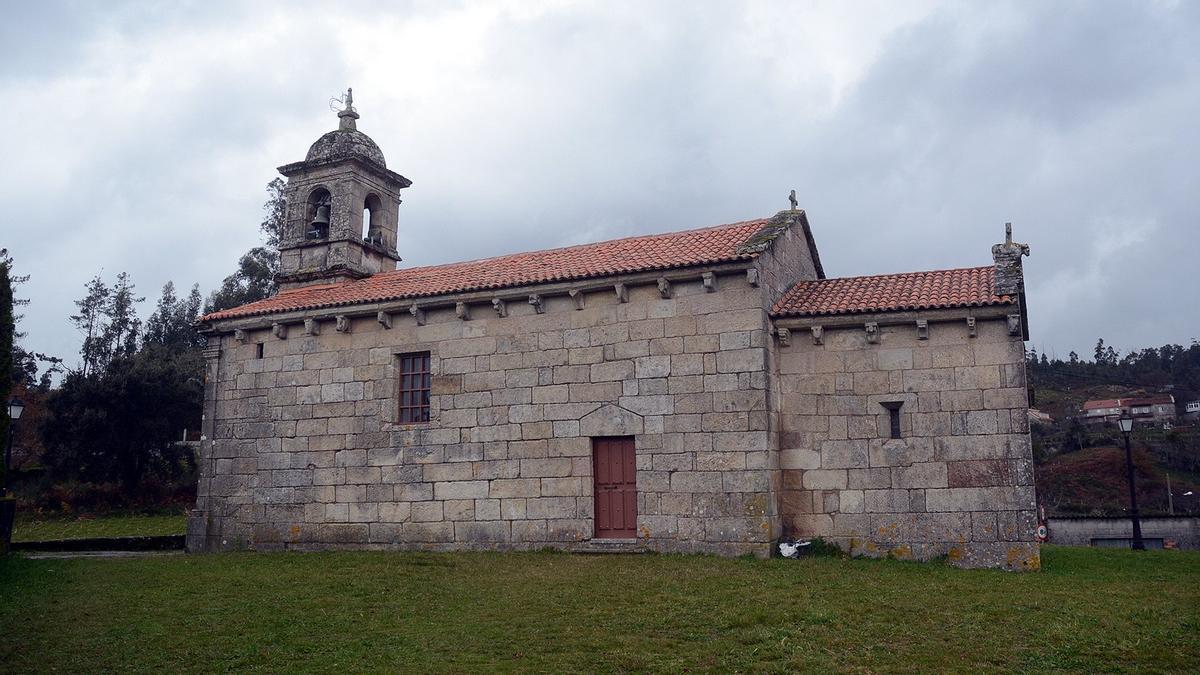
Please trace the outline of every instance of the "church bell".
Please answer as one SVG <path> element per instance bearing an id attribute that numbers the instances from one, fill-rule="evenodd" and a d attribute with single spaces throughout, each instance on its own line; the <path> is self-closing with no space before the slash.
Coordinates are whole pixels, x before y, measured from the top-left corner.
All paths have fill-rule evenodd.
<path id="1" fill-rule="evenodd" d="M 313 227 L 328 227 L 330 221 L 329 217 L 330 213 L 330 207 L 327 205 L 320 205 L 317 210 L 312 223 Z"/>
<path id="2" fill-rule="evenodd" d="M 330 209 L 329 205 L 319 205 L 311 223 L 308 235 L 308 239 L 315 239 L 324 238 L 328 232 Z"/>

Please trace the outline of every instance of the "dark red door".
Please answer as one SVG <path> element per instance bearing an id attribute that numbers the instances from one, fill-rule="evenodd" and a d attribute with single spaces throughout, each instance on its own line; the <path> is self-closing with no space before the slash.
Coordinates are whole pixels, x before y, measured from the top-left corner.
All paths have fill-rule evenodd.
<path id="1" fill-rule="evenodd" d="M 595 538 L 636 538 L 637 516 L 636 460 L 634 439 L 630 437 L 593 438 L 593 460 L 595 487 Z"/>

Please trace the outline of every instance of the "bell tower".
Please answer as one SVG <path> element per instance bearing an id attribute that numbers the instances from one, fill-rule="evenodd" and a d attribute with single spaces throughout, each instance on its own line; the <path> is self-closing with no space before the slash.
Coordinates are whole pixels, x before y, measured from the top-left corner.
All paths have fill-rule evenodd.
<path id="1" fill-rule="evenodd" d="M 348 89 L 338 116 L 339 128 L 320 137 L 309 149 L 305 160 L 277 168 L 286 179 L 287 220 L 280 246 L 280 271 L 276 278 L 281 290 L 309 285 L 335 283 L 363 278 L 379 272 L 393 270 L 400 258 L 396 250 L 400 191 L 412 184 L 407 178 L 387 168 L 383 153 L 370 137 L 356 129 L 356 123 L 360 116 L 353 105 L 352 90 Z"/>

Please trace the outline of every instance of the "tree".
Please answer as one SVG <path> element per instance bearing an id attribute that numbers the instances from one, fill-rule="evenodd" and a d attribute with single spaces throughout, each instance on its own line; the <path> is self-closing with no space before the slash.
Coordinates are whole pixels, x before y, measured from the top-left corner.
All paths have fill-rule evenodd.
<path id="1" fill-rule="evenodd" d="M 176 297 L 174 283 L 169 281 L 165 285 L 155 310 L 147 321 L 144 339 L 145 344 L 155 344 L 163 346 L 173 353 L 177 353 L 199 348 L 204 346 L 206 340 L 196 331 L 195 322 L 199 317 L 202 301 L 198 285 L 194 285 L 188 297 L 181 300 Z"/>
<path id="2" fill-rule="evenodd" d="M 5 251 L 0 256 L 0 395 L 4 395 L 1 403 L 6 403 L 13 380 L 13 352 L 15 332 L 15 318 L 13 308 L 13 296 L 10 275 L 10 262 Z M 0 415 L 0 442 L 7 442 L 10 421 L 6 404 L 5 404 Z M 0 485 L 7 484 L 7 476 L 3 474 L 8 468 L 0 463 Z M 7 496 L 0 493 L 0 497 Z M 7 538 L 3 544 L 7 545 Z"/>
<path id="3" fill-rule="evenodd" d="M 206 302 L 204 309 L 205 313 L 219 311 L 266 298 L 274 294 L 276 289 L 274 277 L 278 270 L 278 252 L 264 247 L 255 247 L 241 257 L 238 264 L 238 271 L 224 279 L 219 289 L 212 292 Z"/>
<path id="4" fill-rule="evenodd" d="M 181 430 L 198 425 L 201 408 L 201 382 L 196 376 L 203 364 L 197 351 L 173 353 L 161 344 L 149 343 L 135 354 L 117 354 L 101 371 L 86 375 L 79 371 L 70 372 L 47 401 L 48 416 L 41 430 L 46 447 L 45 459 L 55 479 L 72 478 L 96 482 L 119 481 L 127 494 L 134 494 L 142 480 L 151 472 L 172 477 L 191 465 L 191 451 L 179 444 Z"/>
<path id="5" fill-rule="evenodd" d="M 9 293 L 13 310 L 12 317 L 12 335 L 11 350 L 12 360 L 11 381 L 18 389 L 31 390 L 35 388 L 44 391 L 50 388 L 52 374 L 61 371 L 62 359 L 24 349 L 19 343 L 25 335 L 18 327 L 23 315 L 15 313 L 15 308 L 29 304 L 30 300 L 15 297 L 16 288 L 29 280 L 30 275 L 12 275 L 13 260 L 6 249 L 0 249 L 0 264 L 6 265 L 10 286 Z M 39 363 L 46 363 L 50 366 L 39 376 Z M 2 383 L 8 380 L 0 379 L 0 390 L 4 389 Z"/>
<path id="6" fill-rule="evenodd" d="M 105 311 L 107 324 L 103 337 L 106 343 L 106 351 L 110 357 L 131 355 L 137 351 L 137 344 L 141 327 L 141 323 L 137 316 L 136 305 L 144 301 L 144 297 L 135 297 L 133 285 L 125 271 L 118 275 Z"/>
<path id="7" fill-rule="evenodd" d="M 111 292 L 98 274 L 85 286 L 87 292 L 84 297 L 74 302 L 79 310 L 78 314 L 70 315 L 70 320 L 84 336 L 81 352 L 82 362 L 81 372 L 85 376 L 97 370 L 107 361 L 106 344 L 103 338 L 106 331 L 106 312 Z"/>
<path id="8" fill-rule="evenodd" d="M 267 186 L 268 199 L 264 204 L 264 218 L 259 227 L 266 245 L 253 248 L 239 258 L 237 271 L 224 279 L 220 287 L 209 295 L 204 307 L 205 313 L 219 311 L 269 297 L 277 291 L 274 279 L 279 269 L 279 247 L 285 230 L 287 205 L 284 196 L 285 182 L 276 177 Z"/>

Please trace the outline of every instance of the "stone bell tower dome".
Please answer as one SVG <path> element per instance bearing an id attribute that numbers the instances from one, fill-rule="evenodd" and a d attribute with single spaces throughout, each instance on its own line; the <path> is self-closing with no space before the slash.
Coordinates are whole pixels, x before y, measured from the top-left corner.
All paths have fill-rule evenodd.
<path id="1" fill-rule="evenodd" d="M 338 112 L 339 128 L 325 134 L 312 144 L 304 160 L 279 167 L 279 172 L 286 177 L 287 222 L 280 246 L 280 271 L 276 279 L 281 289 L 359 279 L 383 271 L 394 270 L 400 258 L 396 250 L 398 222 L 399 191 L 412 185 L 407 178 L 387 168 L 383 153 L 374 141 L 355 127 L 360 115 L 353 105 L 352 90 L 347 89 L 343 109 Z"/>

